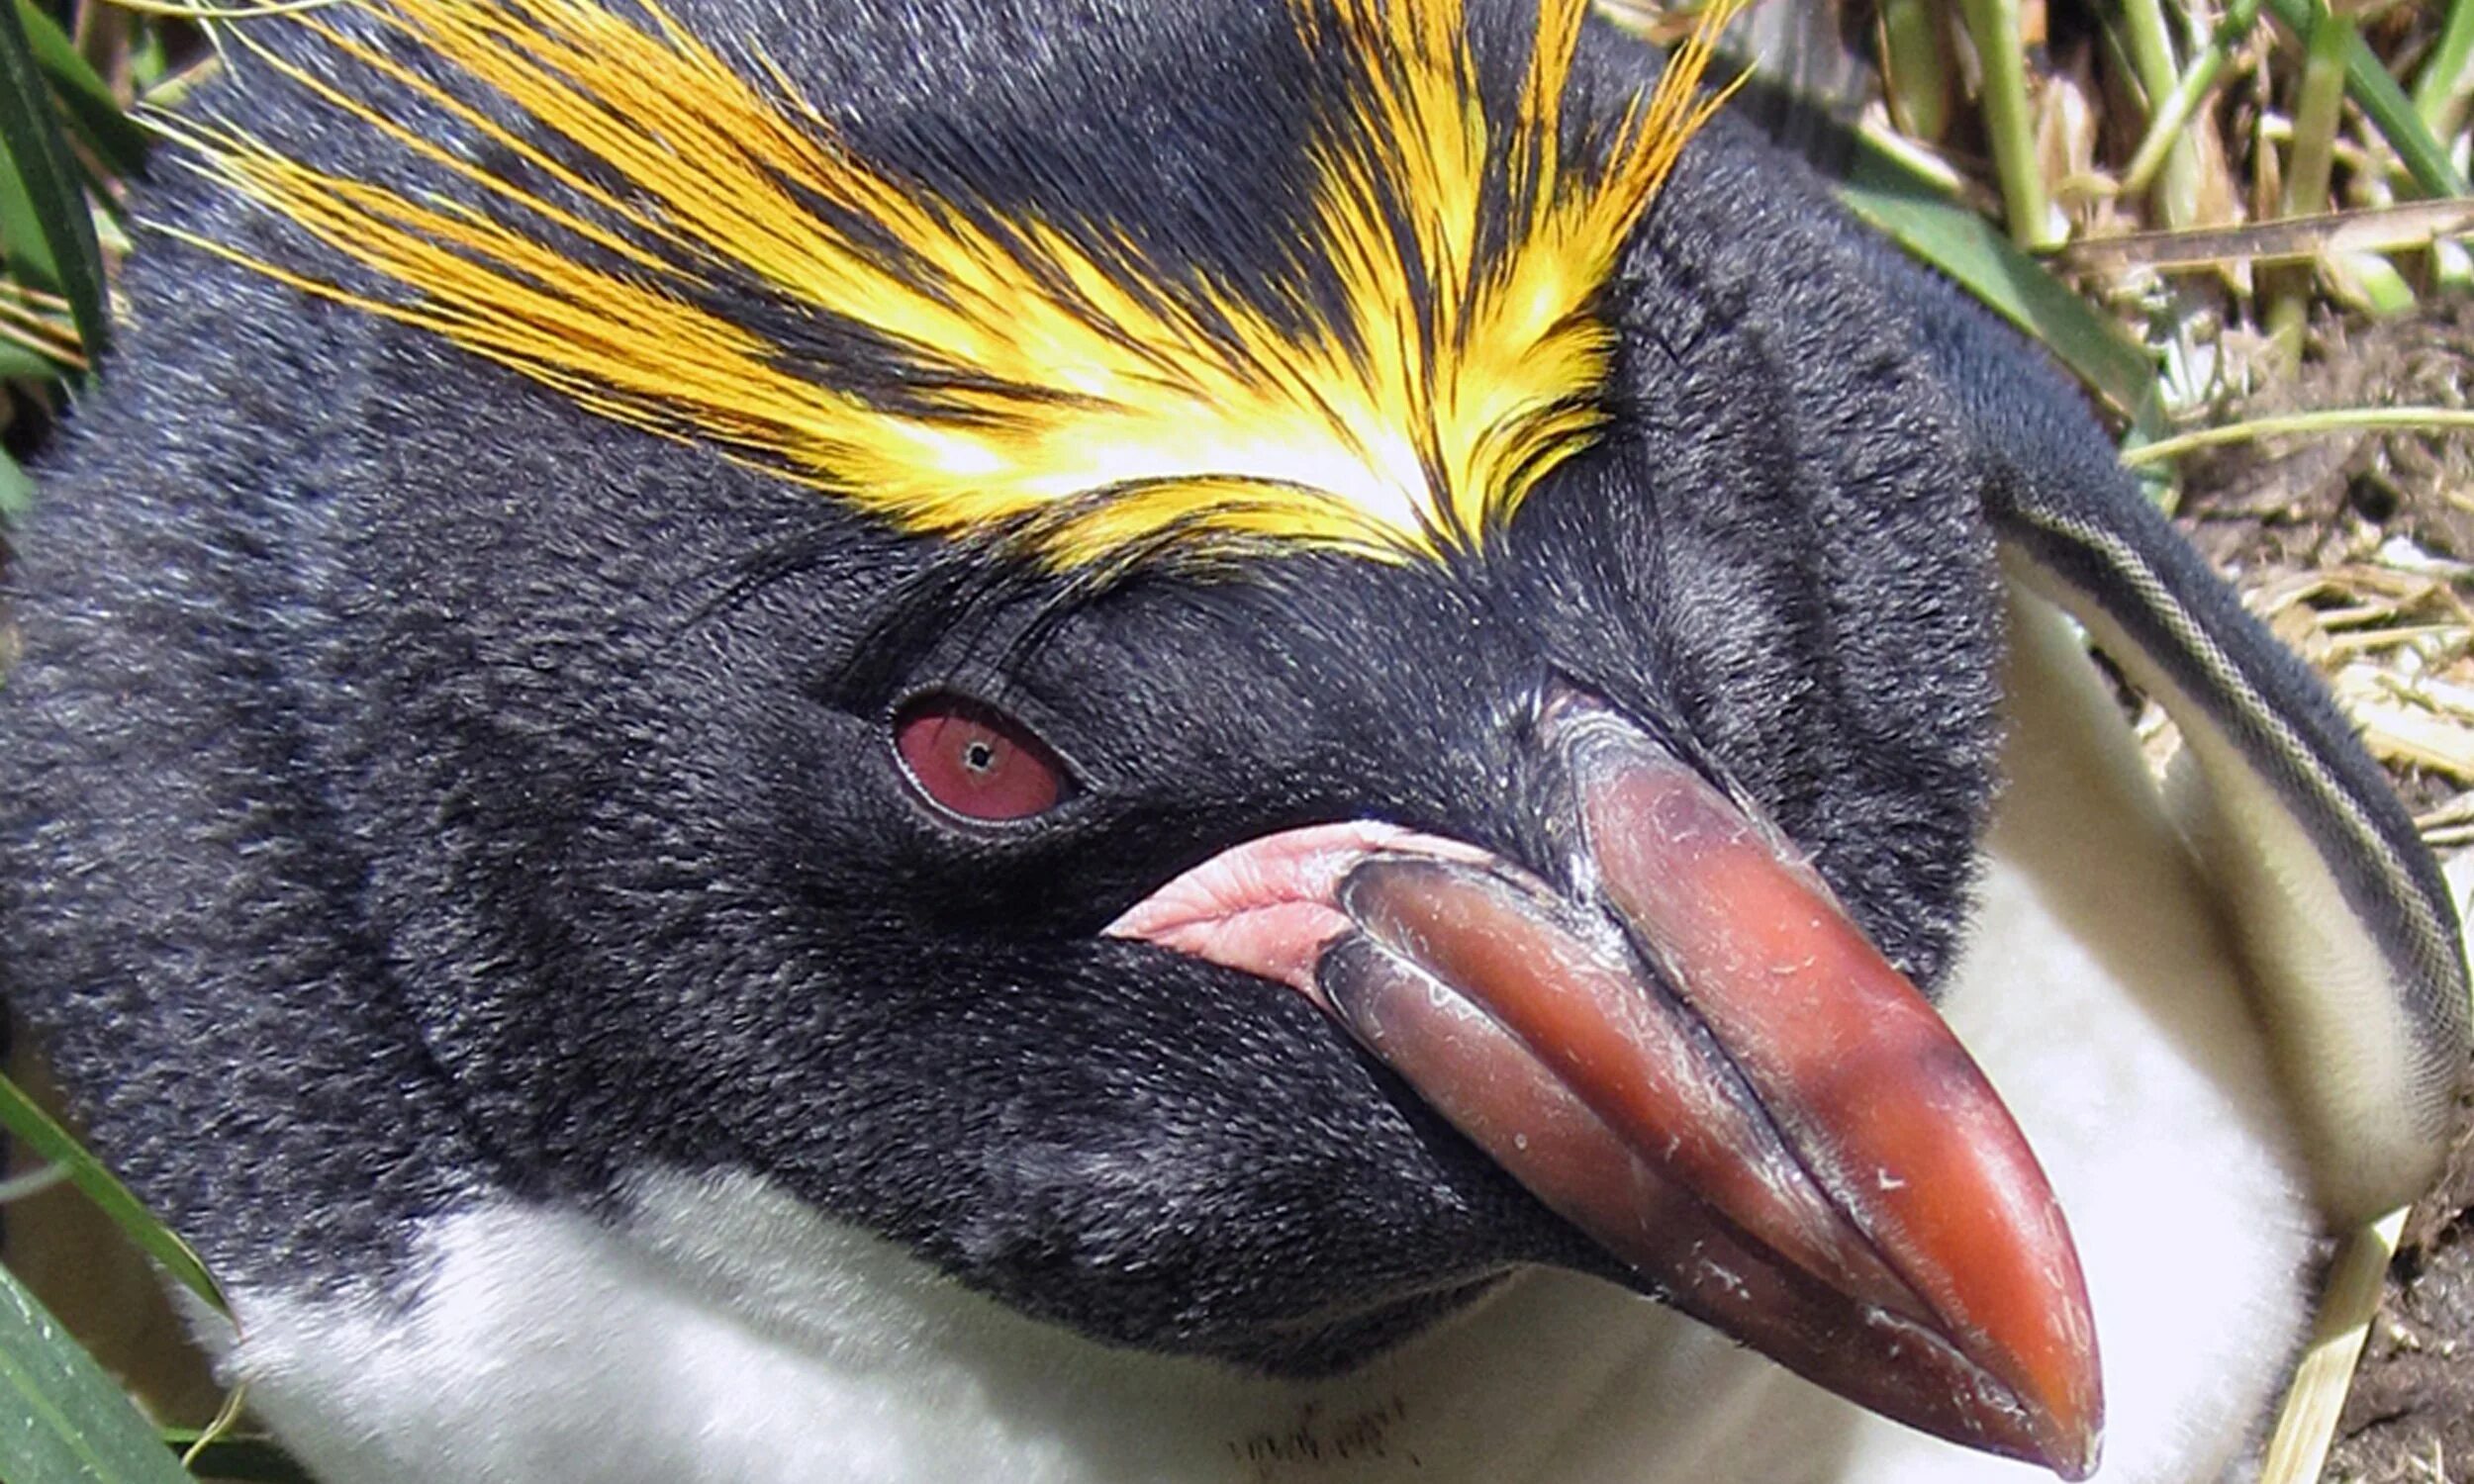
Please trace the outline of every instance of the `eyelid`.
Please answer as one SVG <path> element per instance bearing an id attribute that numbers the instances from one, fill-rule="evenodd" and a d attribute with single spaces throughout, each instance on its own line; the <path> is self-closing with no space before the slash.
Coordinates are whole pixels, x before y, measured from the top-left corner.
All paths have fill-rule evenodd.
<path id="1" fill-rule="evenodd" d="M 961 692 L 940 689 L 918 693 L 899 704 L 889 717 L 888 736 L 896 761 L 915 795 L 945 818 L 968 826 L 1001 828 L 1025 824 L 1051 815 L 1082 791 L 1076 769 L 1039 729 L 1012 711 Z M 951 750 L 981 740 L 995 746 L 994 765 L 1002 771 L 982 777 Z"/>
<path id="2" fill-rule="evenodd" d="M 1071 718 L 1077 713 L 1052 707 L 1040 691 L 999 668 L 973 658 L 960 662 L 914 673 L 916 678 L 871 707 L 883 723 L 890 724 L 893 718 L 930 697 L 951 696 L 1011 718 L 1038 738 L 1064 766 L 1078 792 L 1090 787 L 1105 787 L 1114 776 L 1105 757 L 1092 757 L 1065 739 L 1088 729 Z"/>

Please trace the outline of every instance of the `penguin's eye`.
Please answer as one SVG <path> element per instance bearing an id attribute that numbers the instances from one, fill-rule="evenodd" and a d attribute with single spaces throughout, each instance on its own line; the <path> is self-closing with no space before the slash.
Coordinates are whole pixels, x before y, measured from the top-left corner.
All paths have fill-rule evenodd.
<path id="1" fill-rule="evenodd" d="M 1062 800 L 1068 790 L 1067 771 L 1052 750 L 1020 722 L 984 704 L 947 694 L 927 696 L 907 704 L 895 718 L 895 744 L 911 783 L 934 804 L 966 819 L 993 822 L 1018 821 L 1044 813 Z"/>

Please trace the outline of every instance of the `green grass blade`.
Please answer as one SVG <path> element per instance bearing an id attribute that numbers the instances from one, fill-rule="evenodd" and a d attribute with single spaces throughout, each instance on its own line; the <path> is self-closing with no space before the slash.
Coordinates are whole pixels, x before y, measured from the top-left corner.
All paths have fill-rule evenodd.
<path id="1" fill-rule="evenodd" d="M 48 381 L 66 373 L 68 369 L 28 345 L 0 334 L 0 380 L 19 378 L 41 381 Z"/>
<path id="2" fill-rule="evenodd" d="M 1983 67 L 1981 109 L 2012 238 L 2025 247 L 2047 248 L 2059 245 L 2066 235 L 2066 225 L 2053 210 L 2035 152 L 2035 124 L 2028 86 L 2020 7 L 2016 0 L 1959 0 L 1958 11 Z"/>
<path id="3" fill-rule="evenodd" d="M 2259 0 L 2230 0 L 2196 58 L 2152 112 L 2147 131 L 2122 176 L 2122 190 L 2130 195 L 2144 195 L 2168 155 L 2174 152 L 2191 121 L 2217 84 L 2234 51 L 2242 46 L 2256 25 Z"/>
<path id="4" fill-rule="evenodd" d="M 2181 73 L 2160 0 L 2122 0 L 2115 12 L 2121 41 L 2139 82 L 2147 121 L 2151 124 L 2174 104 Z M 2157 221 L 2170 229 L 2196 225 L 2203 182 L 2199 157 L 2191 140 L 2177 129 L 2164 146 L 2161 180 L 2156 183 L 2151 206 Z"/>
<path id="5" fill-rule="evenodd" d="M 112 90 L 78 50 L 69 35 L 32 0 L 17 0 L 18 17 L 26 32 L 35 62 L 49 82 L 71 129 L 115 175 L 126 177 L 141 173 L 145 163 L 149 141 L 148 134 L 129 117 Z"/>
<path id="6" fill-rule="evenodd" d="M 1975 213 L 1951 201 L 1936 184 L 1869 139 L 1858 139 L 1853 170 L 1839 190 L 1848 207 L 2032 334 L 2145 435 L 2152 436 L 2164 426 L 2153 362 L 2083 300 Z"/>
<path id="7" fill-rule="evenodd" d="M 38 1159 L 66 1167 L 70 1181 L 86 1194 L 135 1244 L 202 1299 L 221 1312 L 230 1312 L 223 1293 L 192 1249 L 151 1215 L 135 1195 L 11 1080 L 0 1075 L 0 1123 Z"/>
<path id="8" fill-rule="evenodd" d="M 226 1438 L 207 1441 L 191 1461 L 192 1470 L 202 1477 L 222 1481 L 245 1481 L 249 1484 L 317 1484 L 305 1468 L 270 1440 L 256 1438 Z M 162 1438 L 172 1448 L 184 1450 L 195 1442 L 200 1434 L 195 1430 L 166 1430 Z"/>
<path id="9" fill-rule="evenodd" d="M 2345 66 L 2348 94 L 2395 151 L 2420 190 L 2431 198 L 2465 197 L 2474 192 L 2400 86 L 2368 45 L 2357 35 L 2346 51 Z M 2296 38 L 2309 38 L 2314 28 L 2315 0 L 2266 0 L 2267 7 Z"/>
<path id="10" fill-rule="evenodd" d="M 180 1467 L 152 1428 L 115 1384 L 9 1271 L 0 1267 L 0 1476 L 13 1484 L 190 1484 L 190 1475 Z"/>
<path id="11" fill-rule="evenodd" d="M 14 458 L 4 451 L 0 451 L 0 526 L 15 527 L 32 508 L 35 492 L 32 480 Z"/>
<path id="12" fill-rule="evenodd" d="M 2440 37 L 2423 61 L 2412 97 L 2419 117 L 2434 136 L 2446 136 L 2462 124 L 2467 93 L 2474 90 L 2474 0 L 2452 0 Z"/>
<path id="13" fill-rule="evenodd" d="M 92 220 L 70 152 L 60 137 L 49 93 L 14 5 L 0 5 L 0 237 L 12 267 L 58 291 L 67 302 L 82 343 L 89 353 L 101 349 L 106 337 L 103 265 Z"/>

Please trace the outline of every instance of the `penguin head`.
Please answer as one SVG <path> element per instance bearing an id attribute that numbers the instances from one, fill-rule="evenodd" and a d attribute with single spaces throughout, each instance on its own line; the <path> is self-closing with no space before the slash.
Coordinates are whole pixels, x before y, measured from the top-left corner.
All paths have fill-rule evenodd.
<path id="1" fill-rule="evenodd" d="M 2099 1425 L 2094 1342 L 2067 1233 L 2016 1128 L 1929 1005 L 1952 950 L 1991 790 L 1996 585 L 1955 441 L 1844 242 L 1753 198 L 1765 154 L 1675 160 L 1706 113 L 1691 47 L 1646 103 L 1576 4 L 1082 7 L 1048 29 L 926 36 L 905 10 L 860 6 L 835 34 L 752 40 L 732 7 L 638 14 L 556 0 L 403 0 L 268 42 L 253 126 L 192 125 L 199 159 L 234 200 L 220 246 L 386 329 L 342 518 L 366 544 L 321 599 L 353 621 L 315 642 L 357 699 L 336 803 L 385 857 L 367 892 L 418 1032 L 509 1184 L 561 1198 L 608 1198 L 643 1163 L 749 1168 L 1025 1313 L 1106 1342 L 1293 1375 L 1358 1364 L 1531 1262 L 1577 1267 L 1677 1305 L 1858 1401 L 1946 1436 L 2084 1474 Z M 1777 281 L 1800 244 L 1818 283 Z"/>

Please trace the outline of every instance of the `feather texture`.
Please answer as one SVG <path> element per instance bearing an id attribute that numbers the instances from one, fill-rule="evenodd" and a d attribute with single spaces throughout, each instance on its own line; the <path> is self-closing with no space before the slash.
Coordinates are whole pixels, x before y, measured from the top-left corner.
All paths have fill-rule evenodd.
<path id="1" fill-rule="evenodd" d="M 333 79 L 268 54 L 290 79 L 409 153 L 481 185 L 488 211 L 315 167 L 233 128 L 180 125 L 206 168 L 386 284 L 377 294 L 344 288 L 301 266 L 247 259 L 281 280 L 422 327 L 553 386 L 593 412 L 672 436 L 707 440 L 917 530 L 955 534 L 1024 523 L 1058 567 L 1090 565 L 1173 531 L 1293 539 L 1392 557 L 1470 548 L 1599 428 L 1612 336 L 1595 308 L 1616 256 L 1688 139 L 1723 100 L 1698 93 L 1712 39 L 1740 2 L 1714 4 L 1654 92 L 1595 140 L 1568 128 L 1564 105 L 1585 5 L 1543 0 L 1516 99 L 1488 102 L 1459 1 L 1293 0 L 1293 21 L 1309 54 L 1338 58 L 1341 84 L 1319 99 L 1310 145 L 1312 211 L 1289 273 L 1264 285 L 1162 272 L 1121 230 L 1002 216 L 863 159 L 760 50 L 743 66 L 649 2 L 630 15 L 578 0 L 358 0 L 460 83 L 453 86 L 321 21 L 307 21 L 339 62 L 399 85 L 482 132 L 517 168 L 489 169 L 424 139 Z M 767 332 L 784 321 L 859 332 L 899 368 L 904 397 L 888 398 Z M 512 106 L 534 127 L 509 130 L 475 96 Z M 1337 295 L 1317 294 L 1306 265 L 1335 276 Z"/>

